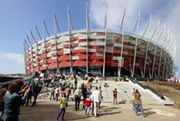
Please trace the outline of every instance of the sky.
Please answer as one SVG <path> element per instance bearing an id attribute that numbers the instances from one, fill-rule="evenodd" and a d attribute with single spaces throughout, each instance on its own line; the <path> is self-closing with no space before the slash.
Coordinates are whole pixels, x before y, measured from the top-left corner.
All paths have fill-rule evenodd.
<path id="1" fill-rule="evenodd" d="M 67 11 L 68 7 L 70 7 L 73 24 L 73 29 L 84 29 L 86 20 L 85 11 L 86 3 L 89 2 L 90 14 L 90 24 L 91 28 L 103 28 L 104 24 L 104 16 L 106 11 L 108 11 L 107 22 L 108 20 L 108 29 L 117 30 L 119 29 L 120 22 L 122 15 L 124 6 L 127 12 L 126 24 L 125 28 L 128 32 L 134 24 L 138 11 L 141 11 L 141 28 L 145 25 L 150 16 L 152 16 L 152 24 L 151 28 L 155 27 L 158 20 L 161 21 L 161 25 L 164 26 L 165 25 L 173 34 L 176 40 L 176 56 L 174 60 L 176 66 L 180 67 L 180 58 L 179 54 L 180 50 L 178 46 L 180 43 L 179 38 L 180 40 L 180 13 L 179 15 L 180 7 L 180 0 L 0 0 L 0 73 L 24 73 L 23 42 L 27 35 L 29 35 L 30 31 L 33 31 L 36 39 L 38 40 L 37 34 L 35 32 L 35 24 L 38 28 L 43 38 L 47 37 L 47 36 L 43 27 L 42 21 L 45 20 L 51 35 L 53 35 L 53 13 L 55 13 L 57 17 L 59 24 L 60 28 L 60 32 L 67 31 Z"/>

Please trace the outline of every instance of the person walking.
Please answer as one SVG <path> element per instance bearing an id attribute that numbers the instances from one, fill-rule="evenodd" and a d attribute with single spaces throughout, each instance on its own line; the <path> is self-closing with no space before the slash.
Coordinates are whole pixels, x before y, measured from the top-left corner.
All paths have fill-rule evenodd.
<path id="1" fill-rule="evenodd" d="M 30 101 L 31 101 L 32 93 L 32 89 L 30 85 L 28 85 L 26 89 L 27 89 L 26 104 L 27 107 Z"/>
<path id="2" fill-rule="evenodd" d="M 102 100 L 103 99 L 101 86 L 99 86 L 100 97 L 99 108 L 100 109 L 101 108 L 101 104 Z"/>
<path id="3" fill-rule="evenodd" d="M 133 108 L 136 115 L 138 116 L 139 115 L 138 112 L 142 112 L 141 113 L 144 117 L 144 112 L 142 106 L 141 95 L 138 90 L 137 88 L 133 94 L 134 95 L 133 104 L 134 108 Z"/>
<path id="4" fill-rule="evenodd" d="M 82 91 L 83 101 L 83 103 L 86 98 L 88 94 L 87 88 L 85 84 L 84 83 L 81 85 Z M 85 109 L 84 102 L 83 104 L 83 109 Z"/>
<path id="5" fill-rule="evenodd" d="M 88 116 L 89 114 L 91 103 L 91 98 L 90 100 L 89 96 L 88 94 L 84 101 L 84 107 L 85 105 L 84 112 L 84 116 Z"/>
<path id="6" fill-rule="evenodd" d="M 55 90 L 54 95 L 55 93 L 55 100 L 58 101 L 59 95 L 60 90 L 59 87 L 56 87 Z"/>
<path id="7" fill-rule="evenodd" d="M 67 102 L 68 104 L 66 97 L 65 98 L 65 93 L 62 93 L 61 95 L 59 108 L 60 108 L 57 118 L 57 121 L 58 121 L 61 115 L 61 120 L 64 120 L 65 112 L 66 112 Z"/>
<path id="8" fill-rule="evenodd" d="M 93 102 L 93 105 L 94 115 L 96 118 L 99 114 L 99 110 L 97 109 L 99 109 L 100 95 L 100 91 L 99 91 L 97 86 L 96 86 L 94 91 L 92 93 L 90 97 L 90 98 Z"/>
<path id="9" fill-rule="evenodd" d="M 33 84 L 32 89 L 32 94 L 33 98 L 32 107 L 35 107 L 36 106 L 36 102 L 38 94 L 39 94 L 40 90 L 39 86 L 37 84 Z"/>
<path id="10" fill-rule="evenodd" d="M 117 104 L 117 96 L 118 92 L 116 87 L 113 91 L 113 104 Z"/>
<path id="11" fill-rule="evenodd" d="M 50 100 L 53 100 L 51 99 L 55 100 L 55 87 L 53 85 L 50 89 Z"/>
<path id="12" fill-rule="evenodd" d="M 78 89 L 77 88 L 78 82 L 76 75 L 74 75 L 74 90 Z"/>
<path id="13" fill-rule="evenodd" d="M 82 92 L 80 87 L 77 89 L 76 89 L 74 94 L 75 98 L 75 109 L 76 111 L 79 110 L 80 103 L 81 99 Z"/>

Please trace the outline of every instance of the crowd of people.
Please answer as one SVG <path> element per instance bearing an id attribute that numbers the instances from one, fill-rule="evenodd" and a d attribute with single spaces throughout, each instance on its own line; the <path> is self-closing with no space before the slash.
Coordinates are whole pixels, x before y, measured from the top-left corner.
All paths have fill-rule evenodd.
<path id="1" fill-rule="evenodd" d="M 93 87 L 92 83 L 94 79 L 90 78 L 86 75 L 83 77 L 79 77 L 75 75 L 69 75 L 65 76 L 59 75 L 55 75 L 54 77 L 49 75 L 42 75 L 44 76 L 39 75 L 35 75 L 34 77 L 25 81 L 20 80 L 15 80 L 11 82 L 8 86 L 4 85 L 0 87 L 0 110 L 1 114 L 0 116 L 0 120 L 2 120 L 2 116 L 5 115 L 5 121 L 19 121 L 18 119 L 20 112 L 20 106 L 23 105 L 27 106 L 36 107 L 37 103 L 36 102 L 38 95 L 42 92 L 47 93 L 48 96 L 51 101 L 58 101 L 59 103 L 59 109 L 57 117 L 57 121 L 58 121 L 60 117 L 62 121 L 63 120 L 66 113 L 66 108 L 70 99 L 74 101 L 74 110 L 76 111 L 80 110 L 80 102 L 82 102 L 82 106 L 84 111 L 84 116 L 87 117 L 90 115 L 94 115 L 96 117 L 100 116 L 99 115 L 99 110 L 101 107 L 101 103 L 103 99 L 102 91 L 101 86 L 97 86 Z M 137 89 L 133 89 L 132 96 L 135 98 L 131 101 L 133 105 L 133 110 L 137 116 L 138 115 L 140 111 L 144 117 L 143 107 L 142 106 L 141 95 Z M 118 92 L 116 87 L 112 92 L 113 98 L 112 100 L 113 104 L 117 104 L 118 102 L 117 100 Z M 80 78 L 87 81 L 80 84 L 78 84 Z M 99 82 L 99 78 L 97 77 L 96 76 L 95 81 L 97 83 Z M 109 87 L 107 83 L 106 84 L 105 82 L 104 87 L 108 88 Z"/>
<path id="2" fill-rule="evenodd" d="M 73 80 L 72 83 L 69 84 L 64 87 L 63 88 L 63 84 L 59 84 L 61 85 L 58 87 L 56 85 L 55 89 L 54 86 L 50 88 L 51 92 L 50 96 L 50 100 L 52 100 L 53 94 L 54 96 L 56 101 L 60 100 L 61 104 L 60 102 L 60 112 L 57 118 L 58 121 L 60 119 L 58 118 L 62 115 L 61 119 L 64 120 L 65 110 L 64 108 L 66 108 L 68 103 L 69 97 L 70 96 L 73 101 L 74 99 L 74 103 L 75 111 L 81 110 L 80 109 L 80 103 L 82 100 L 82 105 L 84 112 L 84 116 L 94 115 L 96 118 L 99 114 L 99 110 L 101 107 L 101 103 L 103 99 L 101 86 L 95 86 L 93 89 L 92 82 L 93 81 L 96 83 L 100 82 L 98 77 L 95 77 L 95 79 L 91 78 L 90 79 L 86 78 L 86 75 L 83 79 L 83 77 L 80 78 L 76 76 L 68 76 L 64 78 L 67 80 Z M 133 105 L 133 110 L 137 116 L 138 116 L 140 111 L 144 117 L 143 107 L 142 106 L 141 95 L 137 89 L 133 89 L 132 96 L 133 97 L 134 97 L 132 101 L 131 101 Z M 118 104 L 118 97 L 117 99 L 118 93 L 117 88 L 115 88 L 112 92 L 113 98 L 112 100 L 113 104 Z M 81 80 L 87 80 L 85 84 L 84 81 L 78 88 L 78 80 Z M 108 88 L 110 86 L 106 83 L 104 83 L 104 87 Z M 65 96 L 66 100 L 67 101 L 64 101 L 63 102 Z M 61 100 L 61 96 L 62 94 L 62 98 L 63 100 Z M 62 78 L 58 80 L 61 80 L 62 82 Z M 63 107 L 63 109 L 61 109 L 61 107 Z M 53 83 L 55 83 L 54 80 Z M 67 104 L 65 105 L 64 102 L 65 103 Z M 61 106 L 62 105 L 64 105 L 65 106 Z"/>

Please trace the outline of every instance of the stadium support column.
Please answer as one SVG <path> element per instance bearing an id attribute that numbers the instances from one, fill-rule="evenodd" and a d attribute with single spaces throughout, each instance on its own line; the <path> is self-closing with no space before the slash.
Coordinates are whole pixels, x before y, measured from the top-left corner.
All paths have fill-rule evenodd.
<path id="1" fill-rule="evenodd" d="M 134 56 L 133 62 L 132 75 L 130 76 L 134 77 L 135 70 L 136 58 L 137 52 L 138 40 L 138 36 L 136 35 L 135 45 Z M 137 18 L 135 26 L 133 32 L 135 32 L 137 30 L 139 33 L 140 25 L 140 11 L 139 14 Z"/>
<path id="2" fill-rule="evenodd" d="M 73 71 L 72 58 L 71 45 L 71 37 L 72 31 L 71 33 L 72 29 L 71 20 L 70 12 L 70 8 L 68 6 L 68 24 L 69 38 L 69 54 L 70 68 L 70 72 L 72 75 Z"/>
<path id="3" fill-rule="evenodd" d="M 24 48 L 24 58 L 25 70 L 26 74 L 28 74 L 28 70 L 27 66 L 30 66 L 28 65 L 27 64 L 27 55 L 29 47 L 26 41 L 26 39 L 24 39 L 24 44 L 23 42 Z"/>
<path id="4" fill-rule="evenodd" d="M 45 64 L 47 72 L 49 73 L 48 66 L 47 57 L 48 59 L 47 54 L 48 54 L 47 49 L 46 39 L 44 39 L 43 43 L 44 41 L 44 45 L 45 57 Z M 43 52 L 43 54 L 44 54 L 44 53 Z M 44 59 L 44 58 L 43 57 L 43 59 Z"/>
<path id="5" fill-rule="evenodd" d="M 58 55 L 57 50 L 58 52 L 57 43 L 57 30 L 59 34 L 60 33 L 60 29 L 58 24 L 56 15 L 54 14 L 53 14 L 54 28 L 55 41 L 56 55 L 56 64 L 57 68 L 56 73 L 59 73 L 59 68 L 58 59 Z"/>
<path id="6" fill-rule="evenodd" d="M 146 50 L 144 64 L 144 70 L 143 75 L 145 78 L 146 73 L 147 59 L 148 55 L 149 43 L 148 41 L 146 45 Z M 151 40 L 152 40 L 154 36 L 158 29 L 159 25 L 158 23 L 158 27 L 157 25 L 150 39 Z"/>
<path id="7" fill-rule="evenodd" d="M 152 74 L 153 77 L 154 75 L 154 71 L 156 58 L 157 50 L 157 46 L 162 35 L 164 31 L 164 29 L 160 34 L 157 40 L 156 44 L 157 44 L 155 48 L 153 61 Z"/>
<path id="8" fill-rule="evenodd" d="M 89 54 L 88 49 L 88 45 L 89 41 L 88 43 L 89 37 L 89 7 L 87 2 L 86 4 L 86 36 L 87 34 L 86 43 L 86 74 L 90 73 L 89 72 L 89 66 L 88 68 L 89 64 L 88 66 L 89 60 Z"/>
<path id="9" fill-rule="evenodd" d="M 40 33 L 36 25 L 35 28 L 40 40 L 42 40 L 41 34 Z"/>
<path id="10" fill-rule="evenodd" d="M 107 12 L 106 10 L 105 17 L 105 22 L 104 26 L 105 34 L 104 49 L 104 53 L 103 62 L 103 77 L 105 77 L 105 73 L 106 63 L 106 50 L 107 36 Z"/>
<path id="11" fill-rule="evenodd" d="M 50 36 L 47 26 L 45 21 L 43 21 L 43 24 L 48 37 Z"/>
<path id="12" fill-rule="evenodd" d="M 169 39 L 169 30 L 167 34 L 167 35 L 164 40 L 163 43 L 164 41 L 163 45 L 164 43 L 164 48 L 165 52 L 166 56 L 165 54 L 164 60 L 163 73 L 162 75 L 163 79 L 166 79 L 167 68 L 168 62 L 167 51 L 167 47 L 168 45 L 166 44 L 170 44 Z"/>
<path id="13" fill-rule="evenodd" d="M 152 73 L 152 77 L 155 77 L 154 74 L 155 63 L 157 50 L 157 45 L 155 48 L 153 61 Z"/>
<path id="14" fill-rule="evenodd" d="M 160 79 L 160 74 L 161 62 L 163 53 L 163 49 L 162 51 L 161 49 L 160 56 L 158 67 L 158 76 Z"/>
<path id="15" fill-rule="evenodd" d="M 166 54 L 164 58 L 163 70 L 162 75 L 162 79 L 166 79 L 165 76 L 166 64 L 166 59 L 167 61 Z"/>
<path id="16" fill-rule="evenodd" d="M 32 32 L 33 31 L 30 32 L 32 39 L 33 37 L 33 40 L 36 44 L 36 57 L 37 65 L 35 66 L 38 66 L 38 72 L 40 69 L 39 70 L 39 65 L 38 52 L 38 43 L 35 38 Z"/>
<path id="17" fill-rule="evenodd" d="M 48 60 L 47 54 L 48 54 L 46 46 L 47 46 L 46 43 L 46 39 L 44 40 L 45 48 L 45 52 L 46 58 L 45 56 L 46 65 L 46 69 L 48 72 L 49 74 L 48 65 L 47 58 Z M 45 21 L 43 21 L 43 23 L 45 30 L 47 34 L 47 36 L 50 36 L 47 26 Z"/>
<path id="18" fill-rule="evenodd" d="M 40 40 L 42 40 L 42 38 L 37 26 L 35 26 L 35 31 L 36 29 L 37 35 L 38 35 Z M 39 57 L 39 55 L 37 56 Z M 39 65 L 40 66 L 40 62 Z M 40 67 L 39 68 L 40 71 Z M 38 59 L 39 59 L 40 58 L 38 58 Z"/>
<path id="19" fill-rule="evenodd" d="M 30 39 L 29 40 L 29 36 L 27 34 L 27 39 L 30 44 L 31 48 L 30 50 L 31 52 L 31 64 L 32 72 L 34 72 L 34 68 L 33 59 L 33 51 L 32 53 L 33 49 L 33 45 Z"/>
<path id="20" fill-rule="evenodd" d="M 144 31 L 142 37 L 144 38 L 149 26 L 151 22 L 151 17 L 150 15 L 149 21 L 148 21 Z M 141 74 L 142 77 L 144 77 L 144 74 Z M 148 43 L 147 41 L 147 45 L 148 47 Z M 146 56 L 147 56 L 147 55 L 146 54 Z M 145 61 L 144 60 L 144 62 L 145 62 Z"/>
<path id="21" fill-rule="evenodd" d="M 170 63 L 168 62 L 170 62 L 169 58 L 167 58 L 167 62 L 165 75 L 165 79 L 167 79 L 169 76 L 168 72 L 169 74 L 169 67 Z"/>
<path id="22" fill-rule="evenodd" d="M 170 56 L 168 60 L 168 69 L 167 67 L 168 72 L 166 77 L 170 77 L 172 72 L 172 68 L 171 65 L 172 67 L 171 60 L 172 62 L 171 50 L 173 42 L 172 36 L 173 38 L 173 34 L 172 32 L 169 39 L 171 39 L 168 41 L 171 41 L 167 44 L 169 45 L 167 51 L 168 49 L 168 52 Z"/>
<path id="23" fill-rule="evenodd" d="M 121 55 L 119 56 L 121 56 L 120 60 L 121 58 L 120 63 L 121 64 L 119 68 L 119 64 L 118 66 L 118 77 L 121 77 L 121 72 L 122 66 L 121 68 L 122 64 L 122 58 L 123 54 L 124 40 L 124 22 L 126 13 L 126 9 L 124 7 L 123 15 L 121 23 L 120 30 L 122 33 L 122 42 L 121 51 Z"/>
<path id="24" fill-rule="evenodd" d="M 146 70 L 147 60 L 148 50 L 149 46 L 149 42 L 147 42 L 146 46 L 146 50 L 144 63 L 144 73 L 143 74 L 145 78 Z"/>

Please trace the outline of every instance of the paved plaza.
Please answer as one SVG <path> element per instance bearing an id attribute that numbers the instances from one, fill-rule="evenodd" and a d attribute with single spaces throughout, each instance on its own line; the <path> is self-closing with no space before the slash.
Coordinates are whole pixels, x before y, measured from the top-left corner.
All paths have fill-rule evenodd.
<path id="1" fill-rule="evenodd" d="M 141 90 L 139 91 L 142 95 L 143 106 L 145 114 L 145 117 L 141 116 L 143 115 L 136 116 L 132 109 L 131 98 L 132 100 L 131 90 L 133 87 L 138 88 L 129 82 L 108 82 L 109 87 L 107 88 L 103 87 L 104 82 L 102 82 L 93 85 L 100 85 L 102 86 L 103 94 L 103 99 L 102 106 L 100 110 L 100 114 L 99 117 L 94 117 L 90 115 L 89 117 L 84 117 L 84 115 L 82 105 L 82 101 L 81 103 L 81 107 L 80 111 L 75 111 L 74 108 L 74 103 L 73 101 L 69 101 L 69 105 L 66 111 L 65 120 L 70 121 L 81 121 L 79 120 L 88 121 L 111 121 L 109 120 L 116 121 L 179 121 L 180 117 L 180 110 L 172 107 L 170 106 L 165 106 L 161 104 L 155 99 L 146 93 Z M 33 121 L 31 120 L 40 121 L 56 121 L 56 117 L 58 112 L 58 102 L 51 101 L 50 102 L 48 98 L 43 98 L 38 100 L 38 102 L 39 106 L 35 108 L 27 107 L 22 107 L 22 112 L 20 116 L 20 121 Z M 118 100 L 119 104 L 112 104 L 112 92 L 114 88 L 117 88 L 119 93 L 118 94 Z"/>

